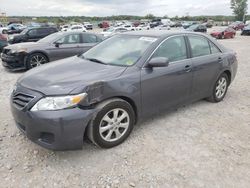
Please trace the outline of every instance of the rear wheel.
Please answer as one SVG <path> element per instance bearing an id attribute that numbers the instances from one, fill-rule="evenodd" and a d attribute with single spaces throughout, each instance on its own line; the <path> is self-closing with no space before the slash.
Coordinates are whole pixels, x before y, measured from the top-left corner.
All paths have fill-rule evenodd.
<path id="1" fill-rule="evenodd" d="M 213 91 L 212 95 L 208 98 L 208 101 L 216 103 L 221 102 L 224 98 L 227 92 L 229 84 L 229 80 L 228 77 L 226 73 L 223 73 L 219 78 L 214 85 Z"/>
<path id="2" fill-rule="evenodd" d="M 133 128 L 135 121 L 135 114 L 133 109 L 130 104 L 123 100 L 119 99 L 113 99 L 99 105 L 99 111 L 92 121 L 88 127 L 87 134 L 88 138 L 95 144 L 101 147 L 106 148 L 110 148 L 118 145 L 125 141 L 130 134 Z"/>
<path id="3" fill-rule="evenodd" d="M 44 54 L 40 53 L 33 53 L 35 54 L 31 54 L 27 59 L 26 63 L 26 67 L 27 69 L 31 69 L 42 65 L 43 64 L 47 63 L 48 61 L 47 57 Z"/>

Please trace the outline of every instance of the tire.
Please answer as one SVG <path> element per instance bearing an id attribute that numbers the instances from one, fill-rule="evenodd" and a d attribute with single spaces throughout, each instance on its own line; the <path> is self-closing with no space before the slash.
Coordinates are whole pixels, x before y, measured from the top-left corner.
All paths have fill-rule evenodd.
<path id="1" fill-rule="evenodd" d="M 224 74 L 221 74 L 217 81 L 215 83 L 213 87 L 213 91 L 211 96 L 208 98 L 206 99 L 209 101 L 215 103 L 221 102 L 224 98 L 226 95 L 228 89 L 229 83 L 229 79 L 226 73 L 222 73 Z"/>
<path id="2" fill-rule="evenodd" d="M 97 114 L 92 120 L 89 125 L 87 129 L 87 135 L 91 142 L 98 146 L 102 148 L 111 148 L 116 146 L 120 144 L 126 140 L 132 131 L 135 123 L 135 113 L 133 109 L 129 103 L 121 99 L 112 99 L 104 102 L 97 106 L 98 110 Z M 114 118 L 115 112 L 117 112 L 117 117 L 119 118 Z M 121 121 L 118 119 L 122 117 Z"/>
<path id="3" fill-rule="evenodd" d="M 3 34 L 8 34 L 8 31 L 7 30 L 3 30 L 2 33 Z"/>
<path id="4" fill-rule="evenodd" d="M 30 55 L 27 58 L 26 63 L 26 67 L 28 70 L 42 65 L 43 64 L 47 63 L 48 61 L 48 59 L 44 54 L 40 53 L 34 53 Z"/>

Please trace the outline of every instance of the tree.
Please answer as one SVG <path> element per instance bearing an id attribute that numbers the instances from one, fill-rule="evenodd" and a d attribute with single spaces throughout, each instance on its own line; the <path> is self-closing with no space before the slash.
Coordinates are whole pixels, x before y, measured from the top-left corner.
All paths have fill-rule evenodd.
<path id="1" fill-rule="evenodd" d="M 154 19 L 156 17 L 152 14 L 147 14 L 145 17 L 145 19 Z"/>
<path id="2" fill-rule="evenodd" d="M 244 21 L 244 18 L 247 13 L 248 3 L 247 4 L 248 0 L 231 0 L 231 9 L 232 9 L 235 16 L 236 20 L 240 21 Z"/>

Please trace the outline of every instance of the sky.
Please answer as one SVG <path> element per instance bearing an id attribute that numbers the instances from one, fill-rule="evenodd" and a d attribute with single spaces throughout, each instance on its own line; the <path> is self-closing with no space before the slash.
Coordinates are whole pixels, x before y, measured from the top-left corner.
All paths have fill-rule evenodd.
<path id="1" fill-rule="evenodd" d="M 230 0 L 161 0 L 0 0 L 0 12 L 6 12 L 8 16 L 100 16 L 123 15 L 136 15 L 143 16 L 150 13 L 156 16 L 162 16 L 167 15 L 171 17 L 178 15 L 179 16 L 183 16 L 188 15 L 192 16 L 203 15 L 231 15 L 232 13 L 230 6 Z M 248 8 L 250 13 L 250 2 Z"/>

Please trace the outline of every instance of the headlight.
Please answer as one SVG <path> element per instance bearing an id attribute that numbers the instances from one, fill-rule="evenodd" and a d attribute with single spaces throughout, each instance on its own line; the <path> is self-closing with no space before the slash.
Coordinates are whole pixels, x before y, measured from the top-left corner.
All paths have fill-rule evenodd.
<path id="1" fill-rule="evenodd" d="M 81 94 L 69 96 L 48 97 L 43 98 L 36 103 L 32 108 L 31 111 L 48 111 L 59 110 L 68 108 L 76 106 L 79 102 L 86 98 L 87 94 L 85 93 L 83 93 Z"/>
<path id="2" fill-rule="evenodd" d="M 13 49 L 9 52 L 12 54 L 24 52 L 27 52 L 27 49 L 25 48 L 21 48 L 16 50 Z"/>

